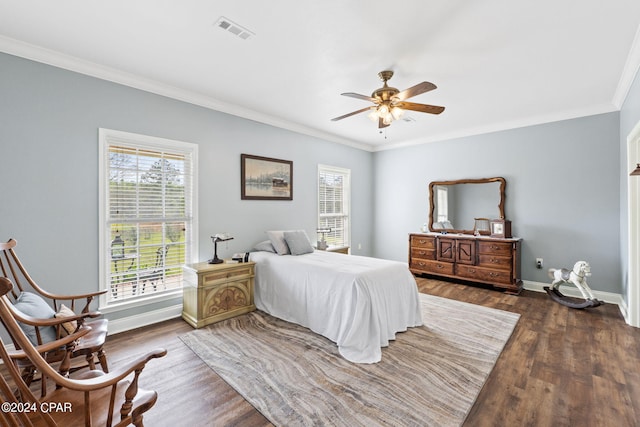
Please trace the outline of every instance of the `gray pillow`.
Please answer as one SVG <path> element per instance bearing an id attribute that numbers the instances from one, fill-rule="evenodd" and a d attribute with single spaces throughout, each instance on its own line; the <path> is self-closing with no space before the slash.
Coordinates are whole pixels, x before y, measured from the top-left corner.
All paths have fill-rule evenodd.
<path id="1" fill-rule="evenodd" d="M 18 297 L 14 307 L 22 313 L 29 316 L 40 319 L 46 319 L 53 318 L 55 314 L 53 308 L 46 303 L 40 296 L 30 292 L 22 292 Z M 39 328 L 41 338 L 43 344 L 56 340 L 56 329 L 52 326 Z M 19 323 L 20 326 L 30 340 L 34 345 L 38 345 L 36 332 L 34 326 Z"/>
<path id="2" fill-rule="evenodd" d="M 265 241 L 259 243 L 254 246 L 251 250 L 251 252 L 256 252 L 263 251 L 267 252 L 276 253 L 276 251 L 273 246 L 269 240 L 265 240 Z"/>
<path id="3" fill-rule="evenodd" d="M 268 234 L 269 239 L 275 250 L 278 255 L 283 255 L 290 254 L 289 248 L 284 238 L 284 231 L 267 231 L 267 236 Z"/>
<path id="4" fill-rule="evenodd" d="M 308 237 L 304 230 L 296 230 L 292 231 L 284 231 L 284 238 L 289 248 L 292 255 L 300 255 L 314 252 L 314 249 L 309 241 Z"/>

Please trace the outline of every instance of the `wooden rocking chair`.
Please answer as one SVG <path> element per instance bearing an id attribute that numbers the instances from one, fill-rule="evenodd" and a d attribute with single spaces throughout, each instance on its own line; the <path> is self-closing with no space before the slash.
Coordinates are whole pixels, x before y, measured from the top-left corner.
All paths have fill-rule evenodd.
<path id="1" fill-rule="evenodd" d="M 108 372 L 107 359 L 103 348 L 107 335 L 108 320 L 100 317 L 102 313 L 90 311 L 90 305 L 95 297 L 107 291 L 76 295 L 65 295 L 53 294 L 38 286 L 28 273 L 14 251 L 18 241 L 11 239 L 5 243 L 0 243 L 0 272 L 2 276 L 9 279 L 17 287 L 11 289 L 4 297 L 10 302 L 9 309 L 13 316 L 24 328 L 29 330 L 29 336 L 33 345 L 41 345 L 60 338 L 84 326 L 88 327 L 86 332 L 75 345 L 71 354 L 71 359 L 82 356 L 87 364 L 72 367 L 64 349 L 52 348 L 42 355 L 51 364 L 60 362 L 59 371 L 62 375 L 88 366 L 92 371 L 96 365 L 95 360 L 96 356 L 103 371 Z M 16 361 L 28 386 L 35 378 L 35 368 L 28 359 L 21 359 Z M 42 396 L 46 395 L 46 381 L 42 380 Z M 14 339 L 13 344 L 19 351 L 22 347 Z M 31 288 L 26 288 L 22 282 L 28 283 Z"/>
<path id="2" fill-rule="evenodd" d="M 148 361 L 166 355 L 166 349 L 157 349 L 137 358 L 125 366 L 108 373 L 98 370 L 84 371 L 72 379 L 62 376 L 41 356 L 54 348 L 66 348 L 69 354 L 73 351 L 73 344 L 91 331 L 87 328 L 81 328 L 72 334 L 39 347 L 33 345 L 13 316 L 8 301 L 4 296 L 12 290 L 12 284 L 10 280 L 0 276 L 0 318 L 13 341 L 18 343 L 22 350 L 9 354 L 0 338 L 0 356 L 9 375 L 18 389 L 15 393 L 5 377 L 0 374 L 0 402 L 2 406 L 0 413 L 0 425 L 25 427 L 38 426 L 94 426 L 119 427 L 133 424 L 137 427 L 143 427 L 143 414 L 155 404 L 158 394 L 154 391 L 145 391 L 138 387 L 139 376 Z M 32 365 L 57 385 L 56 390 L 39 400 L 33 394 L 14 363 L 28 358 Z"/>

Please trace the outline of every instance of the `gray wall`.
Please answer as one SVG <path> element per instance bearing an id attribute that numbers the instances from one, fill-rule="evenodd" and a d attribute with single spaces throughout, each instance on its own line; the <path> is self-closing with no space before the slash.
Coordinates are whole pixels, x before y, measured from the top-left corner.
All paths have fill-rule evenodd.
<path id="1" fill-rule="evenodd" d="M 548 283 L 547 269 L 551 267 L 571 267 L 578 260 L 586 260 L 591 264 L 593 275 L 589 282 L 595 289 L 618 293 L 622 291 L 620 268 L 619 113 L 611 113 L 576 119 L 379 152 L 374 156 L 375 220 L 374 254 L 379 257 L 406 261 L 408 252 L 408 233 L 417 231 L 428 218 L 428 183 L 434 181 L 501 176 L 506 179 L 506 218 L 512 220 L 513 235 L 523 238 L 522 253 L 522 275 L 524 280 Z M 545 266 L 541 271 L 535 268 L 535 257 L 543 257 Z"/>
<path id="2" fill-rule="evenodd" d="M 199 261 L 211 258 L 213 248 L 209 236 L 224 231 L 231 233 L 236 239 L 219 246 L 219 256 L 229 256 L 234 252 L 246 251 L 255 243 L 267 238 L 265 231 L 271 229 L 305 229 L 312 240 L 316 237 L 317 199 L 317 163 L 351 168 L 353 254 L 372 254 L 372 153 L 298 134 L 127 87 L 5 54 L 0 54 L 0 181 L 2 200 L 0 207 L 0 240 L 5 241 L 12 237 L 18 240 L 18 252 L 34 278 L 49 290 L 62 293 L 96 290 L 98 286 L 98 132 L 100 127 L 195 143 L 199 145 Z M 292 160 L 294 178 L 293 201 L 240 201 L 240 153 Z M 180 303 L 178 299 L 148 309 Z M 109 317 L 116 318 L 133 313 L 122 312 Z"/>
<path id="3" fill-rule="evenodd" d="M 407 233 L 417 231 L 427 219 L 429 181 L 500 176 L 507 178 L 506 216 L 513 221 L 514 234 L 523 238 L 523 279 L 547 283 L 547 267 L 571 266 L 577 259 L 587 259 L 594 272 L 590 282 L 595 289 L 619 293 L 623 291 L 621 249 L 627 251 L 619 233 L 626 231 L 626 180 L 620 166 L 626 167 L 626 135 L 640 118 L 639 85 L 636 81 L 621 113 L 612 113 L 374 153 L 370 153 L 250 121 L 131 88 L 0 53 L 0 160 L 0 178 L 3 202 L 0 206 L 0 241 L 13 237 L 19 240 L 19 252 L 34 277 L 54 291 L 69 292 L 98 288 L 98 157 L 97 128 L 101 127 L 197 143 L 199 147 L 199 179 L 200 261 L 211 257 L 210 234 L 226 230 L 236 238 L 220 248 L 223 256 L 246 249 L 265 237 L 264 230 L 280 228 L 304 228 L 313 239 L 316 220 L 316 175 L 318 162 L 352 169 L 352 252 L 358 254 L 407 261 Z M 240 201 L 239 160 L 241 152 L 294 161 L 294 200 L 290 202 Z M 545 258 L 545 269 L 535 270 L 535 257 Z"/>
<path id="4" fill-rule="evenodd" d="M 621 272 L 623 279 L 623 295 L 627 304 L 628 284 L 628 236 L 629 232 L 628 225 L 628 203 L 627 199 L 628 183 L 628 179 L 627 138 L 638 122 L 640 122 L 640 78 L 637 74 L 624 102 L 620 112 L 620 197 L 621 237 L 620 241 L 621 251 Z"/>

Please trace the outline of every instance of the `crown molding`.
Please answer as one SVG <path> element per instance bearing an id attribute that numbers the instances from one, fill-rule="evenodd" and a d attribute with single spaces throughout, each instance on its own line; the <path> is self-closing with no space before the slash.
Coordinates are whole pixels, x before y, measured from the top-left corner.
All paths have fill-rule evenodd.
<path id="1" fill-rule="evenodd" d="M 290 131 L 349 146 L 366 151 L 373 151 L 370 145 L 357 142 L 315 129 L 232 104 L 223 102 L 214 98 L 149 79 L 98 64 L 52 50 L 0 35 L 0 51 L 16 56 L 97 78 L 192 104 L 254 121 Z"/>
<path id="2" fill-rule="evenodd" d="M 261 123 L 369 152 L 382 151 L 472 136 L 588 116 L 620 110 L 640 67 L 640 26 L 636 34 L 611 104 L 594 106 L 546 115 L 531 117 L 479 127 L 462 129 L 452 133 L 437 134 L 432 136 L 394 144 L 375 145 L 358 142 L 329 133 L 295 123 L 233 104 L 223 102 L 214 98 L 125 72 L 109 67 L 0 35 L 0 51 L 16 56 L 86 75 L 163 96 Z"/>
<path id="3" fill-rule="evenodd" d="M 630 89 L 640 68 L 640 25 L 637 30 L 628 55 L 615 93 L 612 101 L 619 111 L 624 103 Z"/>
<path id="4" fill-rule="evenodd" d="M 437 134 L 430 137 L 417 139 L 400 143 L 374 147 L 373 151 L 375 152 L 419 145 L 427 143 L 444 141 L 485 134 L 527 127 L 556 122 L 618 111 L 619 109 L 612 104 L 603 104 L 595 106 L 562 111 L 557 113 L 534 116 L 524 118 L 510 121 L 500 122 L 480 127 L 460 129 L 459 131 L 451 133 Z"/>

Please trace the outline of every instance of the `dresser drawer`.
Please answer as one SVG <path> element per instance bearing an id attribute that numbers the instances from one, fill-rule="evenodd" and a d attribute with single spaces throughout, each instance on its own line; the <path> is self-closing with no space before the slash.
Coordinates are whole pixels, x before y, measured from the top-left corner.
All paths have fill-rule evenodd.
<path id="1" fill-rule="evenodd" d="M 512 265 L 512 259 L 509 257 L 500 256 L 484 254 L 480 254 L 478 266 L 485 267 L 493 269 L 510 270 Z"/>
<path id="2" fill-rule="evenodd" d="M 210 286 L 215 284 L 239 279 L 253 276 L 253 265 L 241 265 L 239 267 L 222 271 L 214 271 L 201 273 L 199 276 L 199 286 Z"/>
<path id="3" fill-rule="evenodd" d="M 458 265 L 456 269 L 457 276 L 483 282 L 493 283 L 491 282 L 499 283 L 510 284 L 512 280 L 510 271 L 504 270 L 497 270 L 473 266 Z"/>
<path id="4" fill-rule="evenodd" d="M 413 235 L 411 236 L 410 245 L 412 248 L 416 248 L 431 249 L 435 250 L 436 246 L 436 241 L 435 237 Z"/>
<path id="5" fill-rule="evenodd" d="M 454 275 L 454 264 L 445 262 L 425 260 L 421 259 L 416 259 L 411 262 L 410 268 L 414 270 L 420 270 L 421 272 L 438 274 L 445 275 Z"/>
<path id="6" fill-rule="evenodd" d="M 411 250 L 411 260 L 420 259 L 435 260 L 436 258 L 436 254 L 435 249 L 428 249 L 412 247 Z"/>
<path id="7" fill-rule="evenodd" d="M 482 241 L 481 241 L 478 241 L 478 250 L 479 254 L 491 254 L 501 256 L 511 256 L 512 248 L 512 244 L 509 242 Z"/>

